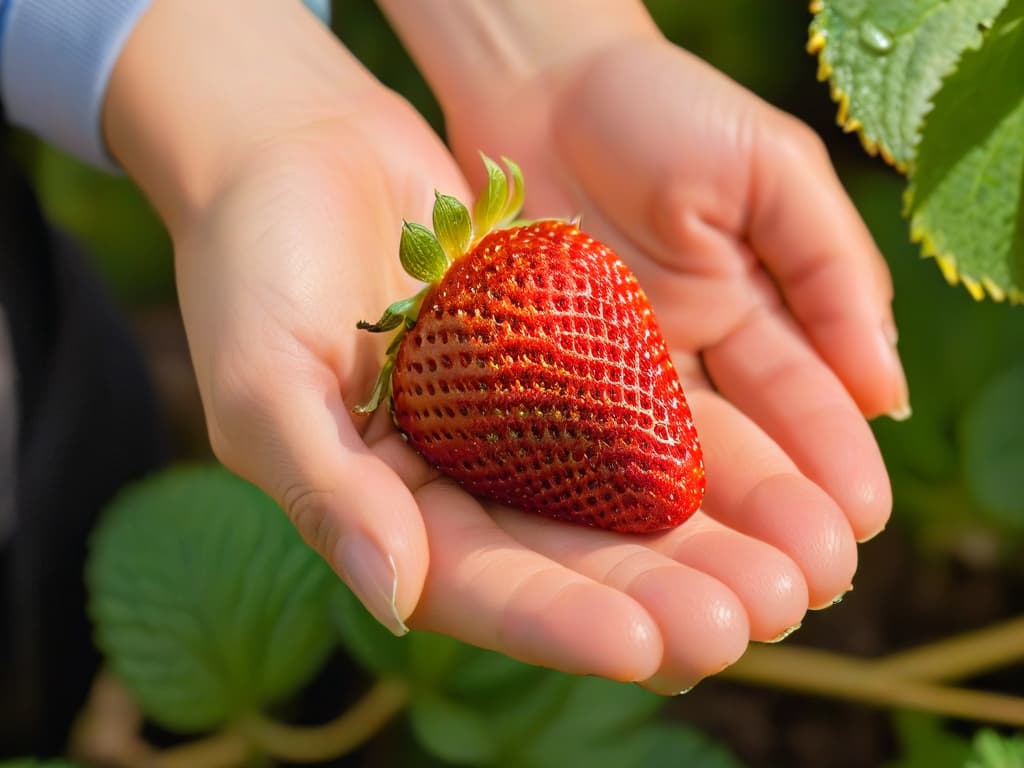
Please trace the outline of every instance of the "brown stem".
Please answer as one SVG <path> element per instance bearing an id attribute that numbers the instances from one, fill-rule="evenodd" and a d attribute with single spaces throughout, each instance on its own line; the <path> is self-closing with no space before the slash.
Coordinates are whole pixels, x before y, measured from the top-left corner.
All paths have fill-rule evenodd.
<path id="1" fill-rule="evenodd" d="M 333 721 L 317 726 L 292 726 L 269 720 L 260 715 L 252 715 L 239 725 L 246 739 L 257 748 L 275 758 L 292 762 L 320 762 L 346 754 L 369 739 L 406 706 L 409 694 L 407 685 L 403 681 L 395 679 L 382 679 L 353 706 Z"/>
<path id="2" fill-rule="evenodd" d="M 245 764 L 254 751 L 243 735 L 237 730 L 226 730 L 201 739 L 154 753 L 148 761 L 144 764 L 144 768 L 236 768 Z"/>
<path id="3" fill-rule="evenodd" d="M 1019 617 L 998 624 L 886 656 L 872 664 L 873 671 L 894 678 L 939 682 L 968 678 L 1024 660 L 1024 617 Z"/>
<path id="4" fill-rule="evenodd" d="M 1024 727 L 1024 698 L 962 689 L 913 680 L 896 678 L 876 670 L 873 662 L 856 659 L 825 651 L 794 646 L 752 646 L 738 663 L 722 673 L 723 677 L 743 682 L 891 707 L 905 707 L 964 719 Z"/>

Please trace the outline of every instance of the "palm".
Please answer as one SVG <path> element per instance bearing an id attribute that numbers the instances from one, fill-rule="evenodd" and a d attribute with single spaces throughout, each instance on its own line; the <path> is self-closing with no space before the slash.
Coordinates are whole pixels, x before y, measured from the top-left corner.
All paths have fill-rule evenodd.
<path id="1" fill-rule="evenodd" d="M 462 179 L 439 143 L 402 105 L 388 101 L 360 114 L 357 131 L 346 120 L 316 122 L 283 152 L 269 152 L 176 242 L 182 305 L 214 446 L 227 465 L 258 482 L 282 502 L 305 537 L 350 580 L 356 539 L 389 556 L 393 570 L 356 586 L 386 624 L 414 609 L 409 622 L 544 665 L 624 679 L 648 679 L 656 690 L 678 690 L 734 661 L 750 638 L 767 640 L 798 621 L 809 604 L 824 603 L 848 587 L 856 559 L 850 524 L 833 500 L 802 476 L 792 461 L 817 446 L 786 438 L 786 424 L 757 408 L 778 393 L 763 388 L 760 399 L 744 395 L 744 372 L 730 369 L 745 353 L 730 346 L 756 307 L 777 326 L 776 351 L 811 353 L 782 321 L 765 278 L 739 232 L 715 231 L 709 240 L 720 252 L 699 242 L 682 262 L 676 256 L 670 227 L 652 237 L 649 222 L 627 205 L 634 191 L 624 186 L 617 201 L 557 142 L 503 142 L 497 149 L 523 159 L 535 209 L 582 212 L 590 229 L 622 250 L 647 286 L 685 376 L 705 448 L 710 487 L 704 512 L 669 535 L 630 537 L 583 529 L 480 503 L 433 471 L 401 440 L 383 409 L 371 420 L 352 420 L 351 407 L 365 398 L 380 364 L 384 340 L 353 330 L 357 320 L 376 317 L 387 303 L 416 291 L 397 265 L 398 226 L 402 217 L 426 222 L 435 187 L 465 197 Z M 807 363 L 862 451 L 871 453 L 855 409 L 826 367 Z M 627 155 L 610 155 L 600 173 L 637 161 Z M 847 512 L 859 534 L 877 522 Z M 679 192 L 700 197 L 705 191 L 687 180 Z M 699 374 L 702 361 L 709 368 L 717 393 Z M 576 125 L 583 140 L 603 137 Z M 650 184 L 641 167 L 631 182 Z M 575 175 L 581 187 L 559 183 Z M 836 500 L 842 495 L 816 477 Z M 782 406 L 797 397 L 782 391 Z"/>
<path id="2" fill-rule="evenodd" d="M 512 156 L 524 166 L 528 187 L 528 215 L 582 215 L 584 228 L 612 245 L 631 265 L 651 298 L 684 380 L 705 449 L 709 488 L 702 515 L 670 534 L 643 540 L 579 531 L 560 531 L 506 512 L 497 518 L 521 540 L 579 570 L 608 568 L 621 559 L 665 556 L 729 587 L 747 614 L 753 639 L 767 639 L 808 606 L 824 604 L 847 588 L 856 563 L 854 539 L 876 533 L 889 514 L 889 492 L 884 467 L 858 406 L 872 413 L 892 398 L 892 372 L 861 369 L 878 351 L 889 288 L 876 251 L 832 176 L 826 157 L 794 123 L 688 55 L 669 46 L 615 52 L 576 72 L 548 74 L 495 108 L 454 124 L 454 146 L 466 169 L 474 168 L 476 146 Z M 821 266 L 814 241 L 848 236 L 848 250 L 835 265 Z M 792 196 L 824 209 L 795 223 Z M 665 631 L 678 614 L 653 612 L 667 642 L 674 642 L 680 631 Z M 848 282 L 851 296 L 823 293 L 824 288 Z M 523 104 L 547 104 L 545 119 L 519 107 Z M 847 315 L 829 309 L 848 300 Z M 552 81 L 563 85 L 550 96 Z"/>

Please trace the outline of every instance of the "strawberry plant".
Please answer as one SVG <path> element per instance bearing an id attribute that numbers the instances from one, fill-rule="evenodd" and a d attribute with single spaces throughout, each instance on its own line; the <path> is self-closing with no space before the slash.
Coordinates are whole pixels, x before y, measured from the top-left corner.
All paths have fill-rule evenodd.
<path id="1" fill-rule="evenodd" d="M 828 79 L 833 99 L 839 103 L 837 120 L 846 131 L 856 131 L 869 152 L 877 153 L 909 177 L 903 205 L 913 240 L 920 243 L 924 255 L 934 257 L 949 283 L 961 282 L 974 298 L 1024 300 L 1024 92 L 1024 4 L 1019 0 L 961 0 L 953 3 L 922 0 L 815 0 L 808 49 L 819 57 L 819 79 Z"/>
<path id="2" fill-rule="evenodd" d="M 494 162 L 484 157 L 490 181 L 474 207 L 474 217 L 454 198 L 438 194 L 433 214 L 434 234 L 421 225 L 405 224 L 401 242 L 401 262 L 410 275 L 429 284 L 415 297 L 392 304 L 377 323 L 360 323 L 361 328 L 379 333 L 399 328 L 369 403 L 356 410 L 370 412 L 390 396 L 394 421 L 405 437 L 432 465 L 480 496 L 561 519 L 624 532 L 649 532 L 681 524 L 697 510 L 704 492 L 704 469 L 697 437 L 682 388 L 648 301 L 631 271 L 610 249 L 567 221 L 543 221 L 511 227 L 525 196 L 519 167 L 507 160 L 512 182 Z"/>

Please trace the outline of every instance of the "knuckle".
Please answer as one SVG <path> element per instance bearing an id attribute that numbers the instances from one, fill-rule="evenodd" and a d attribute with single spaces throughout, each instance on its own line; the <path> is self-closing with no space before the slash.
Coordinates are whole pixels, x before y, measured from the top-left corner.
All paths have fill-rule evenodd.
<path id="1" fill-rule="evenodd" d="M 280 504 L 285 513 L 306 544 L 326 558 L 329 558 L 336 539 L 334 528 L 331 524 L 331 518 L 328 512 L 328 494 L 304 482 L 296 482 L 284 489 L 280 496 Z"/>
<path id="2" fill-rule="evenodd" d="M 787 115 L 785 119 L 784 130 L 780 132 L 785 148 L 798 160 L 810 160 L 818 162 L 824 160 L 830 162 L 827 146 L 819 134 L 806 123 L 798 119 Z"/>

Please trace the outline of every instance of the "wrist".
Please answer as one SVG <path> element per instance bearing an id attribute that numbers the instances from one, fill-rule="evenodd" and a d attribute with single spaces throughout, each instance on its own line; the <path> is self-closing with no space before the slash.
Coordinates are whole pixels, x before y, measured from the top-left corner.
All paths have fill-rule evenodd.
<path id="1" fill-rule="evenodd" d="M 596 13 L 590 0 L 561 0 L 555 4 L 542 0 L 524 0 L 512 3 L 495 0 L 421 0 L 412 4 L 403 0 L 378 0 L 434 91 L 449 124 L 468 113 L 486 109 L 507 94 L 516 92 L 540 78 L 576 68 L 579 63 L 599 55 L 603 51 L 635 41 L 662 39 L 662 35 L 641 2 L 637 0 L 610 0 Z"/>
<path id="2" fill-rule="evenodd" d="M 246 158 L 278 137 L 307 124 L 349 111 L 364 95 L 378 85 L 301 3 L 276 0 L 221 0 L 211 3 L 196 3 L 189 0 L 154 0 L 131 34 L 113 70 L 103 108 L 103 132 L 111 154 L 143 190 L 173 233 L 175 225 L 206 205 L 245 162 Z"/>

